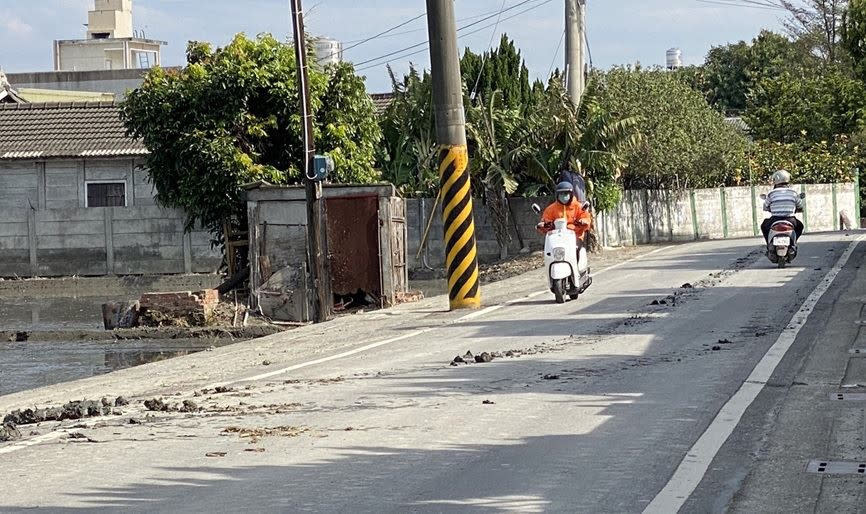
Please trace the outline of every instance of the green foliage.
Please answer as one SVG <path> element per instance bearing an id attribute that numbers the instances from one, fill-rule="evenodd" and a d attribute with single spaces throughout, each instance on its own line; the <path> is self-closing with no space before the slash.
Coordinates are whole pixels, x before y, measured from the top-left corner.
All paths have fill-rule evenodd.
<path id="1" fill-rule="evenodd" d="M 505 106 L 515 108 L 522 108 L 530 103 L 533 89 L 529 80 L 529 72 L 522 58 L 513 41 L 503 34 L 498 48 L 485 52 L 481 55 L 473 53 L 470 49 L 466 48 L 460 64 L 463 81 L 470 93 L 476 91 L 476 98 L 480 98 L 484 102 L 491 98 L 494 91 L 498 91 L 501 96 L 501 103 Z"/>
<path id="2" fill-rule="evenodd" d="M 435 123 L 432 100 L 432 82 L 428 71 L 421 75 L 412 67 L 409 73 L 399 82 L 389 68 L 395 98 L 380 117 L 383 136 L 383 142 L 378 159 L 384 178 L 397 186 L 405 196 L 436 196 L 438 189 L 438 176 L 435 160 L 436 156 Z"/>
<path id="3" fill-rule="evenodd" d="M 722 46 L 713 47 L 709 52 L 703 66 L 699 68 L 703 71 L 702 81 L 684 80 L 691 86 L 704 94 L 708 102 L 721 112 L 729 114 L 737 114 L 746 109 L 749 92 L 763 80 L 777 77 L 785 73 L 798 77 L 812 74 L 818 63 L 814 55 L 810 54 L 806 45 L 792 41 L 783 35 L 764 30 L 750 43 L 743 41 Z"/>
<path id="4" fill-rule="evenodd" d="M 843 31 L 842 42 L 844 47 L 848 52 L 853 62 L 854 69 L 857 76 L 862 80 L 866 80 L 866 0 L 850 0 L 850 4 L 845 19 L 843 26 Z"/>
<path id="5" fill-rule="evenodd" d="M 127 97 L 122 115 L 130 135 L 141 138 L 148 147 L 147 168 L 160 205 L 184 209 L 188 216 L 188 227 L 199 221 L 220 240 L 224 222 L 244 225 L 245 213 L 241 185 L 263 180 L 275 184 L 294 184 L 302 180 L 304 154 L 297 69 L 293 49 L 267 34 L 252 40 L 239 33 L 226 48 L 212 50 L 209 44 L 192 42 L 188 47 L 188 65 L 179 72 L 157 68 L 149 71 L 142 86 Z M 375 148 L 381 136 L 380 129 L 373 119 L 373 107 L 361 81 L 348 63 L 322 69 L 312 68 L 309 73 L 310 101 L 315 121 L 314 130 L 317 152 L 332 154 L 337 167 L 336 180 L 368 182 L 378 177 L 372 170 Z"/>
<path id="6" fill-rule="evenodd" d="M 745 165 L 745 155 L 748 142 L 738 130 L 726 123 L 721 115 L 710 107 L 698 92 L 691 89 L 673 74 L 661 70 L 619 67 L 596 75 L 599 109 L 616 119 L 634 118 L 643 137 L 640 143 L 625 153 L 626 171 L 622 179 L 626 188 L 673 189 L 716 186 L 729 183 Z"/>
<path id="7" fill-rule="evenodd" d="M 831 71 L 813 78 L 799 78 L 784 74 L 779 77 L 762 81 L 752 93 L 749 108 L 744 118 L 749 125 L 754 136 L 759 139 L 766 139 L 786 143 L 795 143 L 805 139 L 812 142 L 832 140 L 834 136 L 855 133 L 862 120 L 866 101 L 866 91 L 862 82 L 850 78 L 837 71 Z"/>
<path id="8" fill-rule="evenodd" d="M 791 171 L 794 182 L 803 183 L 853 182 L 855 170 L 863 159 L 862 148 L 843 135 L 828 141 L 811 142 L 783 143 L 767 140 L 756 142 L 751 149 L 749 159 L 752 180 L 756 183 L 766 183 L 774 172 L 780 169 Z"/>
<path id="9" fill-rule="evenodd" d="M 518 188 L 519 156 L 521 149 L 519 139 L 519 130 L 522 120 L 519 109 L 503 106 L 503 94 L 495 90 L 485 103 L 467 108 L 467 135 L 472 144 L 472 153 L 470 163 L 470 172 L 482 182 L 488 190 L 513 194 Z"/>

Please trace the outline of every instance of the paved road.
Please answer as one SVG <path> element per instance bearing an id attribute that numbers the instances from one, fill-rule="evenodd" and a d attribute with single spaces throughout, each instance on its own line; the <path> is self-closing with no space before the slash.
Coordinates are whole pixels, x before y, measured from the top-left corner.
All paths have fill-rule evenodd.
<path id="1" fill-rule="evenodd" d="M 580 300 L 558 307 L 540 290 L 541 277 L 537 272 L 490 286 L 486 294 L 491 307 L 474 314 L 441 312 L 441 299 L 351 318 L 260 341 L 246 343 L 59 386 L 0 397 L 0 410 L 77 398 L 124 394 L 142 399 L 159 393 L 174 402 L 192 398 L 204 412 L 144 414 L 137 402 L 120 416 L 81 428 L 44 424 L 22 443 L 0 445 L 0 512 L 25 508 L 148 511 L 233 512 L 244 510 L 298 512 L 641 512 L 663 491 L 671 492 L 670 510 L 764 512 L 863 511 L 865 487 L 859 477 L 804 473 L 808 459 L 864 459 L 864 403 L 833 404 L 828 395 L 857 377 L 848 350 L 858 344 L 860 307 L 866 302 L 866 278 L 859 271 L 866 243 L 854 247 L 852 235 L 809 236 L 794 267 L 778 271 L 757 254 L 755 240 L 694 243 L 660 249 L 597 275 L 595 286 Z M 466 351 L 515 353 L 486 364 L 450 366 L 451 358 Z M 220 383 L 237 388 L 230 393 L 193 396 L 193 391 Z M 743 383 L 776 357 L 766 382 Z M 690 488 L 676 477 L 706 461 Z M 828 273 L 839 276 L 815 304 L 809 302 L 825 287 Z M 739 402 L 743 387 L 757 391 L 755 401 Z M 807 323 L 788 325 L 793 317 L 810 312 Z M 780 354 L 778 343 L 790 336 L 793 343 Z M 740 405 L 742 418 L 728 415 Z"/>

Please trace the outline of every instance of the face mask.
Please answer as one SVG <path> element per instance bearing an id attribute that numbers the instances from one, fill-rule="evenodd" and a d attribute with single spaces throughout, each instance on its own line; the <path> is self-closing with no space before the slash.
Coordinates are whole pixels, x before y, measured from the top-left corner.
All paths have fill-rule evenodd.
<path id="1" fill-rule="evenodd" d="M 562 194 L 558 194 L 557 199 L 560 203 L 565 204 L 569 203 L 571 199 L 571 194 L 569 193 L 560 193 Z"/>

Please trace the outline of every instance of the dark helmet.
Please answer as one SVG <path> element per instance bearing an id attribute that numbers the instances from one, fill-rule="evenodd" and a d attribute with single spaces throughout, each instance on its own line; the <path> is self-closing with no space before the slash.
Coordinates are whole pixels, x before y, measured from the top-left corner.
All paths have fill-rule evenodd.
<path id="1" fill-rule="evenodd" d="M 558 202 L 564 205 L 568 204 L 572 200 L 574 193 L 574 189 L 573 185 L 569 182 L 564 181 L 559 183 L 556 187 L 556 198 Z"/>

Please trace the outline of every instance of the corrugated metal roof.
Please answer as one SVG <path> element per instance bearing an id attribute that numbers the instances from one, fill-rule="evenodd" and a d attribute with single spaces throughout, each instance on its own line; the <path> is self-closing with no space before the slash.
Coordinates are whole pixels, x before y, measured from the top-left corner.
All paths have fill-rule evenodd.
<path id="1" fill-rule="evenodd" d="M 113 102 L 66 102 L 62 103 L 32 103 L 0 105 L 0 159 L 68 158 L 101 156 L 108 157 L 140 156 L 148 153 L 142 142 L 128 137 L 119 115 L 119 106 Z"/>

